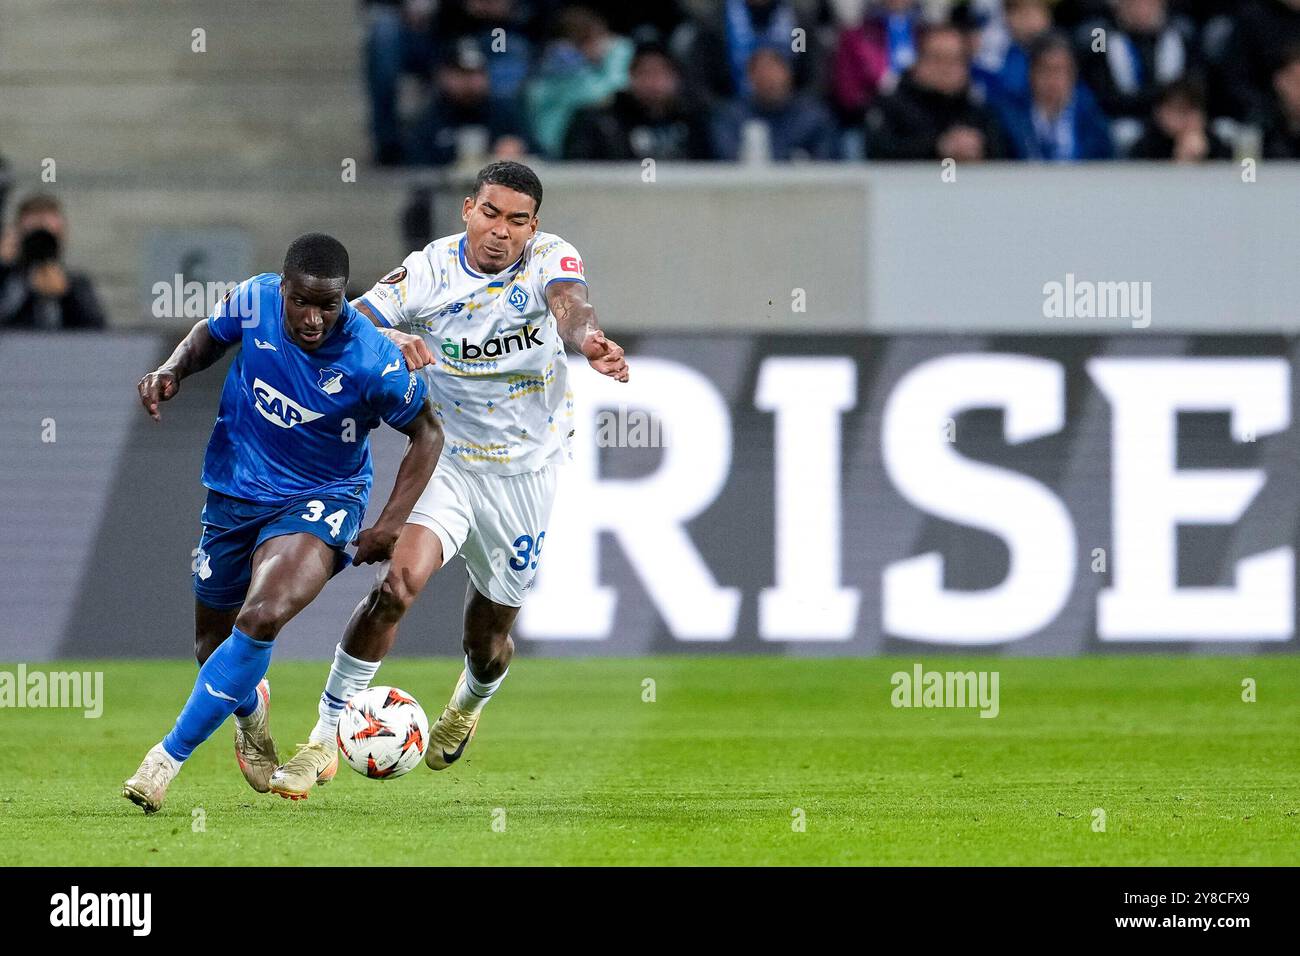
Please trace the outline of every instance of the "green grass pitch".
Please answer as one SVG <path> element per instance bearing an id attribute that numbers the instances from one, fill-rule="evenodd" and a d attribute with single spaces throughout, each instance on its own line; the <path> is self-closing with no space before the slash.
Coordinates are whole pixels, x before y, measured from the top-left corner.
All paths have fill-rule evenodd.
<path id="1" fill-rule="evenodd" d="M 370 781 L 342 766 L 335 781 L 299 804 L 250 791 L 236 768 L 229 724 L 197 752 L 171 789 L 164 811 L 148 818 L 120 795 L 120 783 L 167 729 L 193 683 L 194 666 L 183 662 L 55 662 L 43 670 L 104 670 L 105 713 L 96 720 L 68 710 L 0 709 L 0 865 L 540 864 L 1191 865 L 1296 864 L 1300 838 L 1300 659 L 1192 657 L 783 659 L 773 658 L 529 659 L 524 653 L 487 711 L 465 759 L 445 773 L 418 769 L 397 781 Z M 998 670 L 1001 715 L 982 720 L 974 710 L 897 709 L 890 705 L 890 675 L 919 661 L 932 670 Z M 272 725 L 283 756 L 310 730 L 326 662 L 274 662 Z M 390 661 L 379 680 L 409 690 L 435 718 L 455 679 L 459 663 L 447 659 Z M 1257 681 L 1257 702 L 1242 702 L 1244 678 Z M 1095 809 L 1105 810 L 1105 832 L 1094 830 Z M 654 702 L 643 701 L 646 678 L 654 680 Z"/>

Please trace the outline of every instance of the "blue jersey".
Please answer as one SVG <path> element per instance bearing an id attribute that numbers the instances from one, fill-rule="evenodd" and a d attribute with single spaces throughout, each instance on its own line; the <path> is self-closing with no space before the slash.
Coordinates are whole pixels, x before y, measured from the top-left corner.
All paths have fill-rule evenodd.
<path id="1" fill-rule="evenodd" d="M 347 494 L 366 502 L 373 477 L 368 434 L 382 421 L 399 428 L 416 418 L 425 402 L 426 386 L 423 377 L 410 372 L 399 349 L 381 335 L 368 319 L 346 303 L 332 331 L 315 351 L 305 351 L 292 340 L 284 325 L 284 305 L 278 274 L 260 274 L 238 286 L 207 321 L 209 332 L 221 343 L 241 345 L 224 383 L 219 412 L 205 455 L 202 480 L 205 487 L 229 496 L 268 504 L 307 494 Z"/>

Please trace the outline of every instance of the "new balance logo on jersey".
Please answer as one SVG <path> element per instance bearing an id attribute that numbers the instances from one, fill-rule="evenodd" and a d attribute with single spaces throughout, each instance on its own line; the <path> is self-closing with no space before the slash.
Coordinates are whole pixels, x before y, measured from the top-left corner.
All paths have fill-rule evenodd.
<path id="1" fill-rule="evenodd" d="M 322 413 L 315 412 L 300 405 L 274 388 L 265 383 L 259 378 L 254 378 L 253 389 L 256 408 L 263 417 L 279 427 L 289 429 L 299 424 L 313 421 L 322 417 Z"/>
<path id="2" fill-rule="evenodd" d="M 543 344 L 535 327 L 528 325 L 518 332 L 492 338 L 487 340 L 481 345 L 475 345 L 462 338 L 459 344 L 445 338 L 439 349 L 449 358 L 460 360 L 474 360 L 497 357 L 508 354 L 515 349 L 522 351 Z"/>

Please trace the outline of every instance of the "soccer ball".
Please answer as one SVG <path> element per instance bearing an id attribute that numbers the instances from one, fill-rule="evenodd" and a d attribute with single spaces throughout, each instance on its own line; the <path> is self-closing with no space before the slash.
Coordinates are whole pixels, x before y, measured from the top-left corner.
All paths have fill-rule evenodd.
<path id="1" fill-rule="evenodd" d="M 337 744 L 349 765 L 359 773 L 374 779 L 386 779 L 401 776 L 413 769 L 422 759 L 427 748 L 429 726 L 425 712 L 414 698 L 400 689 L 377 685 L 359 693 L 348 702 L 340 718 L 337 734 Z"/>

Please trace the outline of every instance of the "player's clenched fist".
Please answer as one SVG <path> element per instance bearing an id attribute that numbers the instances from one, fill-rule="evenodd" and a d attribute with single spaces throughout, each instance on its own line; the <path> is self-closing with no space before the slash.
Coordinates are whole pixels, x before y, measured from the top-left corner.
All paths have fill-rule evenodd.
<path id="1" fill-rule="evenodd" d="M 400 531 L 390 530 L 377 525 L 361 531 L 354 543 L 357 547 L 353 562 L 358 565 L 390 560 Z"/>
<path id="2" fill-rule="evenodd" d="M 603 331 L 597 330 L 587 337 L 582 344 L 582 351 L 593 369 L 620 382 L 628 382 L 629 372 L 623 348 L 605 336 Z"/>
<path id="3" fill-rule="evenodd" d="M 140 379 L 138 386 L 138 393 L 143 406 L 150 416 L 156 421 L 161 421 L 157 405 L 174 397 L 179 389 L 179 377 L 173 372 L 164 369 L 160 369 L 149 373 Z"/>
<path id="4" fill-rule="evenodd" d="M 434 364 L 434 355 L 421 335 L 405 333 L 394 329 L 380 329 L 381 334 L 390 339 L 401 351 L 410 370 L 415 371 L 428 365 Z"/>

